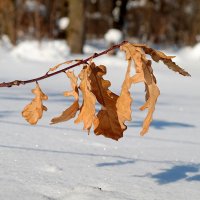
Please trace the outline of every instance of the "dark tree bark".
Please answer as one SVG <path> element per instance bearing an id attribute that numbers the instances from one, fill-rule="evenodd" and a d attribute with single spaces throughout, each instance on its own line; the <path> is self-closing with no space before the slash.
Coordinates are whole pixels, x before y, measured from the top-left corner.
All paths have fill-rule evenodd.
<path id="1" fill-rule="evenodd" d="M 40 19 L 41 21 L 40 16 L 40 2 L 41 4 L 40 0 L 37 0 L 36 2 L 36 6 L 34 14 L 35 29 L 35 36 L 38 41 L 41 41 L 41 24 Z"/>
<path id="2" fill-rule="evenodd" d="M 69 0 L 69 17 L 70 23 L 67 32 L 67 40 L 69 47 L 70 45 L 71 53 L 81 53 L 83 52 L 83 48 L 85 36 L 85 13 L 84 15 L 85 7 L 85 0 Z"/>
<path id="3" fill-rule="evenodd" d="M 48 20 L 47 18 L 48 24 L 49 26 L 47 27 L 48 33 L 48 37 L 52 39 L 56 38 L 55 37 L 55 33 L 54 32 L 56 24 L 57 15 L 56 11 L 58 3 L 63 3 L 62 1 L 50 0 L 49 0 L 47 4 L 47 16 Z"/>
<path id="4" fill-rule="evenodd" d="M 119 19 L 114 21 L 114 26 L 113 24 L 114 28 L 116 28 L 122 30 L 124 28 L 124 24 L 126 16 L 126 8 L 128 1 L 129 0 L 122 0 L 120 1 L 119 12 Z M 118 1 L 114 1 L 115 3 Z"/>
<path id="5" fill-rule="evenodd" d="M 15 45 L 16 43 L 16 38 L 15 21 L 15 8 L 14 1 L 10 0 L 6 0 L 4 1 L 0 1 L 0 35 L 7 34 L 10 39 L 11 43 Z"/>

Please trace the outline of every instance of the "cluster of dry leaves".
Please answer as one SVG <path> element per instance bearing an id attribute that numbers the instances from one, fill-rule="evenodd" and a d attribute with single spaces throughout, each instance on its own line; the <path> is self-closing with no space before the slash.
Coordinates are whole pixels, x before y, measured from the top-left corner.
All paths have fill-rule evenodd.
<path id="1" fill-rule="evenodd" d="M 51 120 L 51 124 L 67 121 L 73 118 L 77 115 L 77 117 L 74 122 L 76 124 L 82 122 L 84 125 L 83 129 L 89 131 L 93 125 L 95 135 L 100 135 L 117 140 L 122 137 L 124 132 L 128 128 L 125 124 L 126 121 L 131 121 L 131 105 L 133 100 L 129 91 L 132 85 L 141 82 L 145 84 L 146 101 L 140 109 L 141 110 L 149 109 L 147 115 L 143 122 L 142 129 L 140 134 L 143 135 L 148 131 L 157 100 L 160 93 L 151 65 L 151 61 L 146 58 L 146 54 L 150 55 L 153 60 L 157 62 L 161 60 L 168 68 L 184 76 L 190 76 L 189 73 L 182 69 L 171 60 L 174 56 L 167 56 L 163 53 L 155 50 L 145 45 L 133 44 L 127 43 L 121 46 L 121 50 L 125 51 L 128 64 L 124 82 L 123 82 L 120 95 L 113 93 L 109 88 L 111 85 L 110 81 L 103 78 L 106 73 L 106 67 L 102 65 L 97 66 L 91 60 L 90 64 L 84 65 L 80 73 L 77 78 L 73 71 L 67 71 L 66 74 L 70 80 L 72 89 L 71 91 L 64 92 L 64 97 L 73 96 L 74 100 L 73 104 L 61 113 L 60 116 L 56 117 Z M 38 120 L 42 117 L 43 111 L 48 110 L 43 104 L 43 100 L 47 100 L 48 98 L 41 90 L 37 82 L 36 88 L 31 91 L 35 94 L 35 97 L 31 103 L 26 106 L 22 112 L 22 116 L 31 124 L 36 124 Z M 81 105 L 79 105 L 79 91 L 81 91 L 83 101 Z M 101 105 L 101 109 L 97 112 L 95 106 L 97 102 Z M 135 68 L 135 75 L 131 76 L 130 72 L 133 65 Z M 78 85 L 78 78 L 80 79 L 80 85 Z"/>

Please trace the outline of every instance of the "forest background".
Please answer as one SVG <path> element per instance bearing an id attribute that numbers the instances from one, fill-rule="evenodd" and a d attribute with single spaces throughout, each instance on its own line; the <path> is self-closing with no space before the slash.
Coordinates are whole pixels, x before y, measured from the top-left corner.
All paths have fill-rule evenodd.
<path id="1" fill-rule="evenodd" d="M 26 0 L 0 0 L 0 38 L 4 35 L 8 36 L 13 45 L 17 44 L 21 41 L 35 39 L 40 41 L 46 39 L 66 39 L 71 49 L 72 53 L 81 53 L 85 42 L 87 40 L 104 38 L 105 33 L 112 29 L 117 29 L 121 31 L 123 39 L 135 42 L 168 45 L 175 45 L 179 47 L 187 45 L 195 45 L 200 39 L 200 0 L 111 0 Z"/>

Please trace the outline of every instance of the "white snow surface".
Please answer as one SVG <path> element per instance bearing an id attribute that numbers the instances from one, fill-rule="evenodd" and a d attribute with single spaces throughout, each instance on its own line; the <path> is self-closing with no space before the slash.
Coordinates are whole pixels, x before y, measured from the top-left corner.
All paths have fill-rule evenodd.
<path id="1" fill-rule="evenodd" d="M 5 200 L 98 200 L 106 199 L 111 200 L 196 200 L 200 199 L 200 89 L 200 64 L 199 44 L 193 48 L 186 48 L 176 51 L 164 50 L 170 54 L 177 55 L 174 61 L 191 73 L 192 77 L 183 77 L 169 70 L 161 63 L 157 64 L 153 63 L 155 73 L 161 92 L 154 115 L 154 120 L 147 135 L 143 137 L 139 136 L 142 121 L 147 113 L 137 110 L 144 102 L 144 88 L 142 84 L 133 86 L 131 92 L 134 98 L 132 118 L 132 122 L 127 123 L 128 127 L 123 138 L 117 142 L 102 136 L 95 136 L 91 131 L 90 136 L 82 130 L 82 124 L 74 125 L 72 120 L 68 122 L 54 125 L 49 125 L 51 118 L 60 114 L 74 100 L 62 96 L 63 91 L 70 89 L 69 81 L 63 73 L 39 82 L 42 89 L 50 98 L 43 103 L 49 108 L 36 126 L 30 126 L 21 116 L 22 108 L 29 103 L 33 97 L 31 90 L 34 84 L 10 88 L 0 88 L 0 199 Z M 73 58 L 88 57 L 89 54 L 81 55 L 69 55 L 63 41 L 56 46 L 53 42 L 41 47 L 31 42 L 25 42 L 12 49 L 0 47 L 0 82 L 33 78 L 45 74 L 49 68 L 56 64 Z M 108 73 L 106 77 L 112 81 L 111 89 L 118 94 L 126 71 L 126 62 L 124 58 L 111 56 L 103 56 L 95 60 L 99 64 L 105 64 L 108 68 Z M 79 70 L 77 66 L 75 73 Z M 27 48 L 22 48 L 24 44 Z M 87 50 L 95 47 L 87 48 Z"/>

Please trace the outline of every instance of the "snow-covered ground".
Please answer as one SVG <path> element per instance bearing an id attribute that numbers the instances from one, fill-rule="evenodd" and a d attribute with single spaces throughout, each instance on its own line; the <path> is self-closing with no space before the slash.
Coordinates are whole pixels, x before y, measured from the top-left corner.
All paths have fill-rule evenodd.
<path id="1" fill-rule="evenodd" d="M 169 70 L 161 64 L 154 64 L 154 69 L 161 92 L 154 116 L 154 120 L 148 134 L 143 137 L 138 136 L 145 113 L 138 110 L 139 106 L 143 104 L 144 98 L 144 88 L 142 84 L 134 86 L 131 91 L 134 98 L 132 122 L 128 123 L 128 128 L 123 138 L 117 142 L 101 136 L 89 135 L 82 131 L 82 125 L 74 125 L 72 121 L 55 125 L 49 125 L 50 119 L 60 113 L 71 103 L 71 99 L 62 96 L 63 91 L 69 89 L 69 81 L 64 74 L 61 74 L 40 82 L 41 89 L 49 96 L 49 100 L 43 103 L 49 108 L 36 126 L 30 126 L 21 116 L 21 112 L 24 106 L 29 103 L 33 96 L 30 90 L 34 87 L 34 84 L 10 88 L 0 88 L 0 200 L 100 200 L 104 199 L 115 200 L 200 200 L 200 194 L 200 77 L 200 44 L 192 48 L 185 48 L 175 52 L 166 50 L 170 54 L 177 55 L 176 62 L 191 73 L 192 77 L 183 77 Z M 53 65 L 75 57 L 87 57 L 93 50 L 97 51 L 97 47 L 85 46 L 86 55 L 81 56 L 69 55 L 68 48 L 61 42 L 57 41 L 53 43 L 47 42 L 39 46 L 36 42 L 22 43 L 14 49 L 1 43 L 0 50 L 0 82 L 33 78 L 43 74 Z M 126 64 L 121 54 L 116 57 L 106 56 L 96 59 L 97 63 L 105 64 L 108 68 L 108 77 L 112 82 L 112 90 L 118 93 L 125 73 Z"/>

